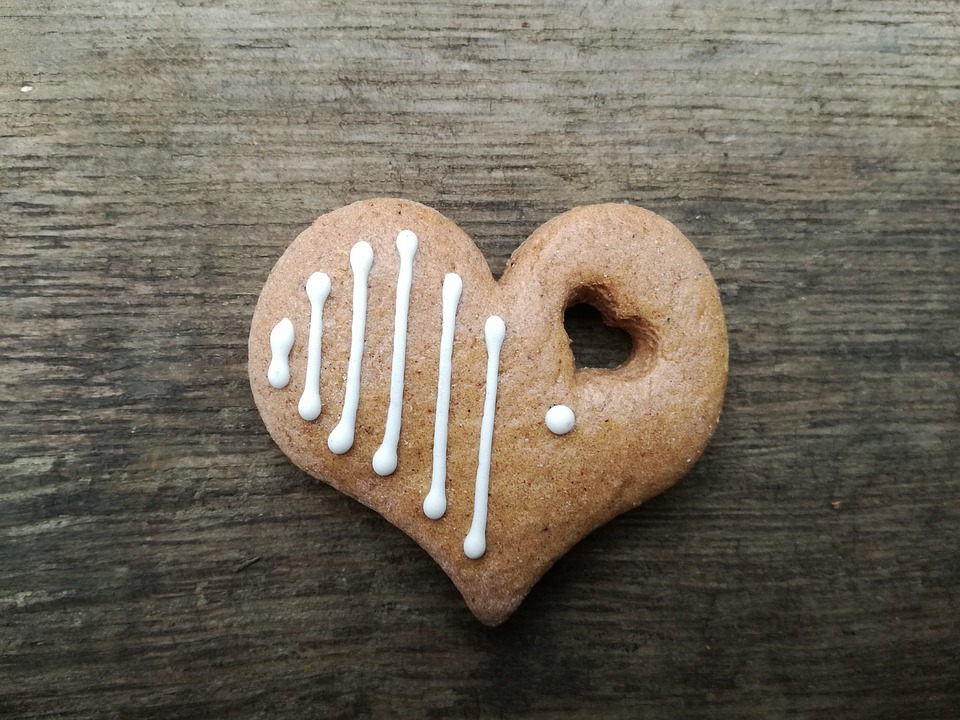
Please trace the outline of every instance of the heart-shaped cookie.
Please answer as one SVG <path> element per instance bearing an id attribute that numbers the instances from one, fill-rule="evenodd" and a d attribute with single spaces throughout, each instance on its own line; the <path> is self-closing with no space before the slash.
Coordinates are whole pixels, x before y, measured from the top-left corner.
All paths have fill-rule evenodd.
<path id="1" fill-rule="evenodd" d="M 503 622 L 553 563 L 591 530 L 668 488 L 693 466 L 717 425 L 727 378 L 727 335 L 717 287 L 697 250 L 671 223 L 648 211 L 619 203 L 581 207 L 554 218 L 534 232 L 513 255 L 500 281 L 495 282 L 479 249 L 454 223 L 430 208 L 397 198 L 358 202 L 321 217 L 289 246 L 267 279 L 254 314 L 249 342 L 249 372 L 254 398 L 270 434 L 285 453 L 304 470 L 377 511 L 421 545 L 450 576 L 479 620 L 492 626 Z M 587 301 L 633 338 L 630 359 L 615 370 L 577 370 L 563 322 L 566 307 Z"/>

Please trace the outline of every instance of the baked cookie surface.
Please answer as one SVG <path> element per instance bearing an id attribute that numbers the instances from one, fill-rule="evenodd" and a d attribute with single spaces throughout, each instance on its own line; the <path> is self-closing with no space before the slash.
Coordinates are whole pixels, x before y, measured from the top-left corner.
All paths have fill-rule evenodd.
<path id="1" fill-rule="evenodd" d="M 717 425 L 727 378 L 727 335 L 715 281 L 695 248 L 670 222 L 648 211 L 619 203 L 581 207 L 554 218 L 534 232 L 512 256 L 499 283 L 473 241 L 449 219 L 422 205 L 397 198 L 358 202 L 320 217 L 291 244 L 269 275 L 255 310 L 249 341 L 249 375 L 255 401 L 271 436 L 297 466 L 378 512 L 420 544 L 449 575 L 478 619 L 491 626 L 505 621 L 551 564 L 593 529 L 670 487 L 694 465 Z M 631 357 L 616 370 L 577 370 L 563 323 L 565 308 L 580 302 L 594 304 L 610 323 L 626 330 L 634 341 Z"/>

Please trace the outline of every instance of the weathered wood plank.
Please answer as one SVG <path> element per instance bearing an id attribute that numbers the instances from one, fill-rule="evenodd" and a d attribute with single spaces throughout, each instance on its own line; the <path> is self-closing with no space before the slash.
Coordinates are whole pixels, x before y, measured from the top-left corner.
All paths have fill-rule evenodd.
<path id="1" fill-rule="evenodd" d="M 0 713 L 6 716 L 641 717 L 950 717 L 960 701 L 957 595 L 960 590 L 960 381 L 960 237 L 960 17 L 950 1 L 679 3 L 410 3 L 196 0 L 169 3 L 0 0 Z M 260 423 L 245 381 L 246 328 L 265 275 L 288 242 L 318 214 L 360 197 L 405 196 L 435 206 L 474 235 L 497 274 L 517 244 L 542 222 L 575 204 L 630 201 L 670 217 L 701 248 L 721 287 L 730 325 L 732 374 L 725 414 L 711 449 L 687 479 L 664 496 L 596 532 L 556 566 L 504 628 L 489 632 L 474 621 L 440 570 L 398 530 L 294 469 L 271 443 Z M 614 342 L 586 327 L 588 356 L 604 358 Z"/>

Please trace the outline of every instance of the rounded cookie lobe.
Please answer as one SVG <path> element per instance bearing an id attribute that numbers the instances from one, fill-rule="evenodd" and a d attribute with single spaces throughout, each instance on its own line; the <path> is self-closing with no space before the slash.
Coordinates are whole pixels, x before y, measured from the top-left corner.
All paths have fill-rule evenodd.
<path id="1" fill-rule="evenodd" d="M 653 213 L 623 204 L 580 207 L 545 223 L 515 252 L 499 284 L 495 283 L 479 250 L 461 230 L 437 212 L 410 201 L 383 199 L 360 202 L 323 216 L 291 244 L 270 275 L 259 300 L 251 328 L 249 369 L 254 396 L 269 432 L 288 456 L 306 471 L 376 510 L 425 548 L 453 580 L 478 618 L 493 626 L 505 620 L 551 564 L 592 529 L 674 484 L 701 454 L 719 417 L 727 374 L 726 331 L 716 286 L 700 255 L 673 225 Z M 395 473 L 378 476 L 370 464 L 384 434 L 391 393 L 397 287 L 400 265 L 394 240 L 406 230 L 420 239 L 410 287 L 400 430 Z M 563 310 L 580 301 L 595 305 L 610 323 L 624 328 L 634 341 L 631 357 L 617 370 L 577 370 L 563 324 Z M 352 246 L 363 240 L 371 250 L 363 351 L 358 361 L 355 442 L 339 456 L 331 452 L 326 441 L 338 419 L 350 365 L 353 281 L 349 260 Z M 492 315 L 502 318 L 506 331 L 500 348 L 489 459 L 484 552 L 463 551 L 476 512 L 488 365 L 483 326 Z M 323 410 L 315 422 L 302 421 L 295 408 L 305 376 L 310 307 L 302 287 L 313 272 L 326 272 L 332 285 L 324 309 L 319 393 Z M 290 383 L 279 389 L 269 382 L 270 331 L 286 316 L 297 330 L 289 355 Z M 444 280 L 454 272 L 461 281 L 448 365 L 441 374 Z M 446 403 L 445 507 L 424 500 L 435 493 L 439 412 Z M 557 435 L 548 423 L 549 412 L 570 418 L 553 407 L 575 408 L 575 428 Z M 445 373 L 449 376 L 449 397 L 441 403 Z"/>

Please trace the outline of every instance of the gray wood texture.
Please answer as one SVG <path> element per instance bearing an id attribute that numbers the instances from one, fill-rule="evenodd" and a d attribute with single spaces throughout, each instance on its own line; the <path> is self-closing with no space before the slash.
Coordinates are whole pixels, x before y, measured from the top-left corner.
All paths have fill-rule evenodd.
<path id="1" fill-rule="evenodd" d="M 3 717 L 948 718 L 960 707 L 960 382 L 960 7 L 953 1 L 805 2 L 408 2 L 273 0 L 0 0 L 0 713 Z M 677 488 L 589 536 L 552 570 L 508 624 L 491 631 L 474 620 L 438 566 L 391 525 L 290 465 L 259 422 L 245 378 L 246 331 L 259 290 L 282 249 L 316 216 L 356 199 L 403 196 L 437 207 L 472 234 L 498 275 L 511 251 L 539 224 L 572 206 L 626 200 L 667 216 L 699 246 L 722 288 L 731 339 L 731 376 L 724 416 L 708 453 Z M 603 364 L 616 343 L 580 315 L 583 361 Z"/>

